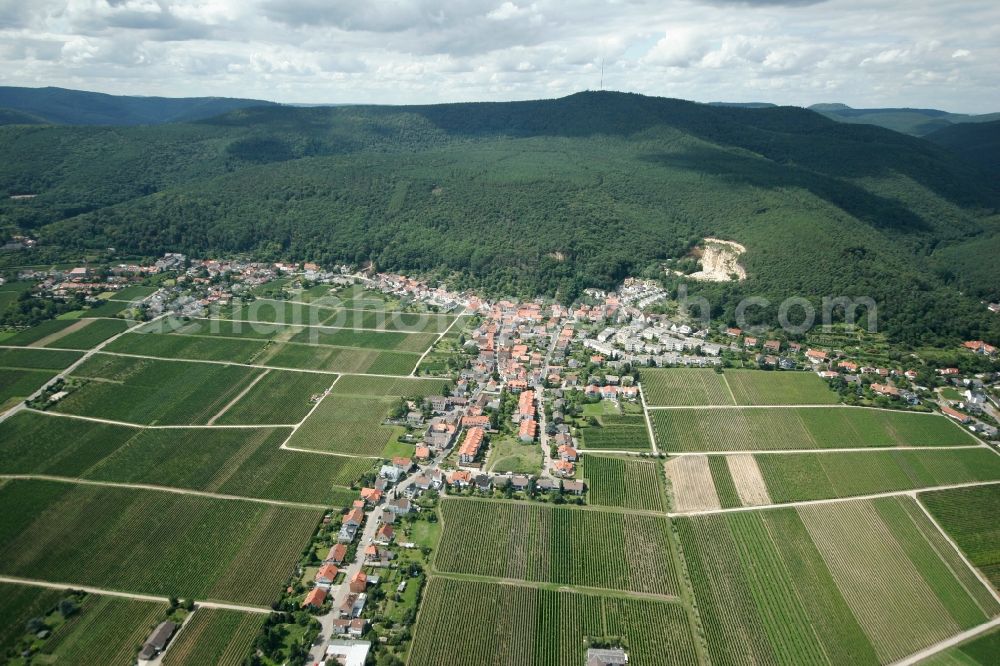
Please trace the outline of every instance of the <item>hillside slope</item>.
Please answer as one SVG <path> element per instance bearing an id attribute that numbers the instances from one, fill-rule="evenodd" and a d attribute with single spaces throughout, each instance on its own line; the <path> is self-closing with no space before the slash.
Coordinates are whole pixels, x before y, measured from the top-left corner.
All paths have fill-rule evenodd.
<path id="1" fill-rule="evenodd" d="M 878 108 L 858 109 L 842 104 L 815 104 L 808 108 L 839 122 L 875 125 L 914 136 L 926 136 L 938 130 L 958 124 L 988 122 L 1000 120 L 1000 113 L 976 115 L 952 113 L 935 109 L 893 108 Z"/>
<path id="2" fill-rule="evenodd" d="M 274 104 L 266 101 L 228 98 L 176 98 L 121 96 L 51 87 L 31 88 L 0 86 L 0 107 L 25 113 L 53 124 L 82 125 L 150 125 L 163 123 L 191 121 L 218 115 L 234 109 Z"/>
<path id="3" fill-rule="evenodd" d="M 927 135 L 926 139 L 959 155 L 963 159 L 996 176 L 1000 170 L 1000 119 L 991 122 L 964 124 L 947 127 Z"/>
<path id="4" fill-rule="evenodd" d="M 975 300 L 957 297 L 958 272 L 940 271 L 931 254 L 940 245 L 974 242 L 990 229 L 989 214 L 1000 202 L 995 181 L 938 145 L 875 127 L 839 124 L 800 108 L 735 109 L 616 93 L 583 93 L 560 99 L 513 103 L 295 109 L 280 107 L 243 109 L 201 122 L 141 128 L 0 128 L 0 192 L 37 194 L 36 199 L 0 202 L 0 218 L 9 227 L 33 229 L 46 245 L 92 248 L 114 247 L 133 252 L 248 252 L 263 257 L 375 263 L 381 269 L 434 272 L 497 294 L 549 293 L 570 300 L 588 286 L 611 287 L 628 274 L 662 275 L 662 261 L 683 257 L 697 240 L 711 235 L 746 245 L 746 282 L 692 286 L 712 300 L 716 314 L 730 318 L 740 297 L 765 296 L 771 305 L 754 309 L 751 316 L 773 322 L 782 297 L 870 296 L 878 301 L 880 326 L 894 338 L 918 344 L 967 336 L 998 337 L 1000 326 Z"/>

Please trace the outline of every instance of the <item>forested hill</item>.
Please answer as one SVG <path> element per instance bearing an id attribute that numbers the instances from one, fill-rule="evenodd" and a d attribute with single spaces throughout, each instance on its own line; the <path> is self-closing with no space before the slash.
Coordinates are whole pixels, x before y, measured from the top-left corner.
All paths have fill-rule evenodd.
<path id="1" fill-rule="evenodd" d="M 588 286 L 611 287 L 627 275 L 662 275 L 662 262 L 683 257 L 697 240 L 712 235 L 744 243 L 749 280 L 740 284 L 696 285 L 726 317 L 740 297 L 755 293 L 773 301 L 754 313 L 773 321 L 779 299 L 789 296 L 870 296 L 879 302 L 881 327 L 895 337 L 916 344 L 967 337 L 1000 338 L 1000 326 L 978 301 L 957 295 L 973 274 L 939 259 L 936 248 L 975 243 L 989 232 L 1000 200 L 996 180 L 942 146 L 872 126 L 839 124 L 805 109 L 727 107 L 609 92 L 586 92 L 555 100 L 395 107 L 245 108 L 199 122 L 130 128 L 60 127 L 0 127 L 0 193 L 38 195 L 0 203 L 5 229 L 29 230 L 49 245 L 129 251 L 248 252 L 263 257 L 359 262 L 372 260 L 383 270 L 434 271 L 496 294 L 548 293 L 570 300 Z"/>
<path id="2" fill-rule="evenodd" d="M 989 173 L 996 179 L 1000 168 L 1000 120 L 989 122 L 964 124 L 946 127 L 928 135 L 927 140 L 950 150 Z"/>
<path id="3" fill-rule="evenodd" d="M 955 113 L 934 109 L 896 108 L 878 108 L 858 109 L 842 104 L 815 104 L 808 108 L 839 122 L 869 124 L 916 136 L 926 136 L 938 130 L 959 124 L 990 122 L 1000 119 L 1000 113 L 976 115 Z"/>
<path id="4" fill-rule="evenodd" d="M 51 87 L 33 88 L 0 86 L 0 109 L 8 112 L 19 112 L 26 115 L 16 122 L 24 122 L 23 118 L 34 118 L 36 122 L 76 125 L 109 125 L 113 126 L 146 125 L 197 120 L 214 116 L 236 109 L 250 106 L 273 105 L 273 103 L 259 100 L 224 98 L 178 98 L 121 96 Z M 0 113 L 0 125 L 13 122 Z"/>

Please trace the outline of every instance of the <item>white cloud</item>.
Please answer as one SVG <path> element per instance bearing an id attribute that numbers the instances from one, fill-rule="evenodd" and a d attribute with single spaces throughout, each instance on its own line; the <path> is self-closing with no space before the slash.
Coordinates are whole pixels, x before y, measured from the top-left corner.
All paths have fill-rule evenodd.
<path id="1" fill-rule="evenodd" d="M 250 96 L 294 102 L 376 102 L 395 103 L 550 97 L 598 86 L 604 63 L 604 87 L 699 100 L 750 100 L 805 105 L 819 101 L 840 101 L 856 106 L 934 106 L 969 112 L 1000 111 L 1000 6 L 993 0 L 964 0 L 961 4 L 924 0 L 617 0 L 383 0 L 368 2 L 303 0 L 0 0 L 0 77 L 5 85 L 62 85 L 116 93 Z"/>

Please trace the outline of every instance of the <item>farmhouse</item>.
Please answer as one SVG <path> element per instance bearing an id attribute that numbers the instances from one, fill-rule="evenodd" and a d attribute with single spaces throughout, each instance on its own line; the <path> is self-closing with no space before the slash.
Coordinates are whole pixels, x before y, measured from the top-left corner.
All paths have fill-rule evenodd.
<path id="1" fill-rule="evenodd" d="M 592 648 L 587 650 L 586 661 L 586 666 L 621 666 L 629 663 L 628 656 L 621 648 L 603 649 L 594 649 Z"/>
<path id="2" fill-rule="evenodd" d="M 344 560 L 347 554 L 348 549 L 345 544 L 335 544 L 330 550 L 325 561 L 339 566 Z"/>
<path id="3" fill-rule="evenodd" d="M 168 621 L 164 621 L 157 626 L 144 644 L 138 656 L 139 660 L 144 661 L 148 661 L 153 659 L 163 652 L 176 631 L 177 626 L 174 622 Z"/>
<path id="4" fill-rule="evenodd" d="M 562 476 L 572 476 L 575 472 L 575 468 L 574 463 L 563 460 L 558 460 L 553 463 L 553 468 L 556 474 Z"/>
<path id="5" fill-rule="evenodd" d="M 329 563 L 324 563 L 319 569 L 316 574 L 314 579 L 318 587 L 330 587 L 335 581 L 339 571 L 336 565 Z"/>
<path id="6" fill-rule="evenodd" d="M 328 645 L 326 653 L 327 659 L 325 660 L 327 664 L 335 664 L 343 666 L 363 666 L 366 662 L 367 656 L 370 649 L 371 643 L 364 641 L 351 641 L 340 640 L 333 641 Z"/>
<path id="7" fill-rule="evenodd" d="M 969 423 L 972 419 L 968 416 L 948 406 L 942 406 L 941 410 L 943 414 L 963 424 Z"/>
<path id="8" fill-rule="evenodd" d="M 338 615 L 342 618 L 355 618 L 361 615 L 366 604 L 367 596 L 365 593 L 349 593 L 338 610 Z"/>
<path id="9" fill-rule="evenodd" d="M 377 532 L 374 538 L 374 542 L 381 545 L 388 545 L 393 540 L 394 534 L 394 530 L 392 526 L 384 523 Z"/>
<path id="10" fill-rule="evenodd" d="M 361 489 L 360 494 L 362 500 L 366 503 L 373 506 L 378 504 L 382 498 L 382 492 L 374 488 L 365 487 Z"/>
<path id="11" fill-rule="evenodd" d="M 400 469 L 393 465 L 382 465 L 379 471 L 379 476 L 393 482 L 398 482 L 402 474 Z"/>
<path id="12" fill-rule="evenodd" d="M 827 356 L 825 351 L 820 350 L 808 349 L 805 354 L 808 359 L 811 363 L 816 364 L 820 363 L 826 360 Z"/>
<path id="13" fill-rule="evenodd" d="M 364 592 L 367 586 L 367 575 L 362 571 L 358 571 L 350 578 L 349 585 L 350 592 L 357 593 Z"/>
<path id="14" fill-rule="evenodd" d="M 582 495 L 585 491 L 585 485 L 583 481 L 573 480 L 564 480 L 562 483 L 563 491 L 576 495 Z"/>
<path id="15" fill-rule="evenodd" d="M 452 486 L 464 488 L 470 486 L 472 477 L 470 472 L 463 470 L 455 470 L 448 477 L 448 484 Z"/>
<path id="16" fill-rule="evenodd" d="M 302 608 L 321 608 L 326 599 L 327 595 L 327 589 L 323 587 L 316 587 L 307 594 L 301 605 Z"/>

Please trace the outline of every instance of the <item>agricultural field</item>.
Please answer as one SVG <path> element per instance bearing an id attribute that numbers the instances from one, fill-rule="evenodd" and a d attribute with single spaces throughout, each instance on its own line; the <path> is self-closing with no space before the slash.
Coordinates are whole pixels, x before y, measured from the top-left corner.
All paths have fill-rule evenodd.
<path id="1" fill-rule="evenodd" d="M 956 570 L 954 556 L 926 537 L 932 528 L 909 497 L 880 499 L 784 509 L 680 518 L 676 521 L 713 663 L 739 663 L 740 654 L 761 662 L 860 664 L 894 661 L 990 618 L 1000 609 L 987 590 Z"/>
<path id="2" fill-rule="evenodd" d="M 199 608 L 170 646 L 162 660 L 163 666 L 182 666 L 186 664 L 212 664 L 216 666 L 241 666 L 253 649 L 253 643 L 267 616 L 263 614 L 257 614 L 223 609 Z"/>
<path id="3" fill-rule="evenodd" d="M 53 407 L 58 412 L 147 425 L 178 425 L 205 424 L 242 392 L 263 371 L 239 366 L 158 360 L 99 354 L 90 358 L 71 373 L 73 378 L 86 381 Z"/>
<path id="4" fill-rule="evenodd" d="M 40 481 L 12 480 L 0 486 L 0 505 L 5 508 L 0 520 L 0 573 L 9 575 L 129 591 L 266 606 L 277 598 L 288 573 L 322 517 L 322 511 L 269 505 L 239 500 L 222 500 L 172 493 Z"/>
<path id="5" fill-rule="evenodd" d="M 627 643 L 631 663 L 653 666 L 679 666 L 699 663 L 687 610 L 679 603 L 585 594 L 494 583 L 456 580 L 434 575 L 428 584 L 417 625 L 409 663 L 431 666 L 450 666 L 457 663 L 514 666 L 533 664 L 540 666 L 577 666 L 583 663 L 589 642 L 614 636 Z"/>
<path id="6" fill-rule="evenodd" d="M 259 299 L 235 312 L 231 318 L 235 320 L 310 326 L 324 326 L 342 328 L 441 334 L 449 327 L 457 316 L 426 313 L 408 313 L 367 309 L 349 309 L 324 305 L 310 305 L 292 301 L 278 301 L 266 299 Z"/>
<path id="7" fill-rule="evenodd" d="M 35 654 L 33 663 L 86 664 L 127 664 L 134 660 L 138 645 L 144 641 L 155 624 L 166 617 L 167 604 L 100 595 L 86 594 L 15 584 L 0 584 L 0 661 L 7 663 L 5 657 L 14 657 L 19 642 L 27 638 L 25 628 L 29 621 L 41 619 L 51 633 L 45 640 L 35 639 L 30 643 Z M 57 611 L 62 600 L 72 601 L 76 611 L 66 617 Z"/>
<path id="8" fill-rule="evenodd" d="M 115 317 L 129 308 L 129 304 L 121 301 L 115 301 L 107 300 L 98 305 L 92 306 L 84 310 L 81 317 L 88 318 L 92 318 Z"/>
<path id="9" fill-rule="evenodd" d="M 663 451 L 712 452 L 911 446 L 973 445 L 978 441 L 941 415 L 861 408 L 833 407 L 757 408 L 674 409 L 650 411 L 658 446 Z"/>
<path id="10" fill-rule="evenodd" d="M 316 326 L 288 325 L 269 323 L 259 323 L 220 319 L 192 319 L 166 330 L 161 330 L 158 323 L 147 327 L 144 332 L 157 332 L 183 336 L 249 339 L 308 345 L 410 352 L 421 353 L 433 343 L 437 336 L 432 333 L 413 333 Z"/>
<path id="11" fill-rule="evenodd" d="M 732 392 L 736 405 L 820 405 L 835 404 L 840 401 L 839 395 L 829 388 L 828 383 L 812 372 L 743 370 L 735 369 L 727 369 L 723 375 Z"/>
<path id="12" fill-rule="evenodd" d="M 440 395 L 443 388 L 450 386 L 450 381 L 430 378 L 383 377 L 343 375 L 333 385 L 330 392 L 297 430 L 288 443 L 288 447 L 362 456 L 377 457 L 385 454 L 402 431 L 400 427 L 383 424 L 401 397 L 420 399 L 429 395 Z"/>
<path id="13" fill-rule="evenodd" d="M 0 368 L 0 410 L 5 410 L 14 406 L 19 402 L 25 399 L 47 383 L 55 375 L 52 371 L 25 369 Z"/>
<path id="14" fill-rule="evenodd" d="M 429 378 L 354 376 L 343 376 L 332 388 L 331 393 L 338 395 L 367 396 L 386 396 L 414 398 L 435 395 L 441 395 L 444 388 L 452 386 L 450 380 L 445 379 Z"/>
<path id="15" fill-rule="evenodd" d="M 1000 590 L 1000 504 L 1000 484 L 926 492 L 919 495 L 919 500 L 971 561 L 991 583 L 995 589 Z"/>
<path id="16" fill-rule="evenodd" d="M 54 631 L 51 637 L 44 643 L 34 663 L 124 664 L 133 662 L 139 647 L 159 622 L 166 618 L 167 604 L 161 603 L 89 594 L 85 598 L 78 613 Z"/>
<path id="17" fill-rule="evenodd" d="M 45 347 L 52 347 L 64 349 L 73 349 L 88 350 L 110 338 L 123 332 L 128 329 L 129 325 L 127 321 L 112 319 L 82 319 L 76 322 L 82 326 L 78 328 L 70 327 L 62 331 L 44 344 Z"/>
<path id="18" fill-rule="evenodd" d="M 337 347 L 279 343 L 269 343 L 268 347 L 263 351 L 255 363 L 282 368 L 343 373 L 363 373 L 397 375 L 407 375 L 412 371 L 420 357 L 420 353 Z"/>
<path id="19" fill-rule="evenodd" d="M 722 506 L 713 481 L 713 471 L 709 461 L 709 456 L 699 455 L 673 457 L 665 463 L 666 475 L 670 485 L 671 504 L 675 511 L 682 513 L 697 511 L 717 510 Z"/>
<path id="20" fill-rule="evenodd" d="M 995 628 L 986 633 L 946 650 L 920 662 L 920 666 L 995 666 L 997 655 L 1000 654 L 1000 628 Z"/>
<path id="21" fill-rule="evenodd" d="M 0 349 L 0 368 L 23 370 L 62 370 L 78 360 L 83 354 L 72 351 L 49 350 L 30 348 L 20 348 L 16 349 Z"/>
<path id="22" fill-rule="evenodd" d="M 297 424 L 305 418 L 314 405 L 313 397 L 323 395 L 336 378 L 329 375 L 276 370 L 269 370 L 264 372 L 251 388 L 215 419 L 214 423 L 220 425 L 259 424 Z"/>
<path id="23" fill-rule="evenodd" d="M 728 461 L 728 457 L 720 456 L 706 456 L 712 484 L 715 489 L 719 508 L 731 508 L 743 506 Z"/>
<path id="24" fill-rule="evenodd" d="M 440 571 L 596 588 L 612 589 L 671 596 L 680 594 L 670 539 L 670 524 L 668 518 L 648 515 L 565 508 L 514 502 L 445 499 L 440 508 L 444 529 L 434 566 Z M 627 556 L 612 557 L 608 554 L 625 552 Z"/>
<path id="25" fill-rule="evenodd" d="M 348 506 L 357 494 L 349 487 L 372 468 L 372 461 L 339 456 L 320 456 L 279 449 L 291 430 L 287 428 L 236 429 L 145 429 L 56 417 L 37 413 L 20 413 L 0 424 L 0 474 L 39 474 L 123 483 L 144 483 L 263 499 L 343 506 Z"/>
<path id="26" fill-rule="evenodd" d="M 710 369 L 680 368 L 676 369 L 643 369 L 641 373 L 641 381 L 646 403 L 651 406 L 735 405 L 735 401 L 723 374 Z"/>
<path id="27" fill-rule="evenodd" d="M 340 347 L 276 342 L 260 337 L 262 333 L 258 330 L 253 336 L 233 337 L 186 335 L 175 333 L 130 333 L 119 338 L 104 349 L 109 352 L 172 359 L 219 361 L 228 363 L 261 365 L 296 370 L 312 370 L 334 373 L 338 372 L 407 375 L 412 371 L 420 356 L 420 352 L 386 350 L 375 348 Z M 244 325 L 244 332 L 251 330 Z"/>
<path id="28" fill-rule="evenodd" d="M 649 433 L 645 418 L 642 414 L 609 414 L 598 417 L 598 426 L 587 425 L 580 428 L 583 449 L 590 450 L 635 451 L 646 451 L 652 448 L 649 438 Z"/>
<path id="29" fill-rule="evenodd" d="M 431 333 L 409 333 L 330 328 L 299 328 L 288 341 L 294 343 L 372 349 L 392 350 L 418 353 L 422 353 L 432 345 L 438 335 Z"/>
<path id="30" fill-rule="evenodd" d="M 38 349 L 25 348 L 21 349 L 0 349 L 0 410 L 8 409 L 26 398 L 46 384 L 56 373 L 77 361 L 81 355 L 75 352 L 51 351 Z"/>
<path id="31" fill-rule="evenodd" d="M 771 498 L 774 503 L 846 497 L 982 481 L 1000 481 L 1000 457 L 982 446 L 959 449 L 935 450 L 912 450 L 759 454 L 754 456 Z"/>
<path id="32" fill-rule="evenodd" d="M 3 340 L 3 345 L 14 346 L 27 346 L 35 344 L 49 337 L 54 335 L 75 324 L 76 322 L 72 320 L 68 320 L 50 319 L 42 322 L 35 326 L 19 332 L 12 336 Z"/>
<path id="33" fill-rule="evenodd" d="M 588 481 L 588 500 L 590 504 L 634 509 L 667 512 L 667 505 L 662 461 L 637 458 L 586 454 L 582 459 L 579 475 Z"/>
<path id="34" fill-rule="evenodd" d="M 288 447 L 361 456 L 380 457 L 385 449 L 397 438 L 401 431 L 400 427 L 384 425 L 386 418 L 398 399 L 390 397 L 363 397 L 347 395 L 330 394 L 324 398 L 313 412 L 295 432 L 288 442 Z"/>
<path id="35" fill-rule="evenodd" d="M 113 293 L 111 299 L 114 300 L 130 302 L 144 299 L 156 292 L 158 288 L 154 286 L 134 285 L 130 285 L 119 291 Z"/>
<path id="36" fill-rule="evenodd" d="M 26 623 L 33 618 L 44 616 L 57 605 L 60 600 L 65 596 L 61 591 L 16 584 L 2 583 L 0 587 L 0 661 L 15 655 L 14 649 L 24 633 Z"/>
<path id="37" fill-rule="evenodd" d="M 105 346 L 102 351 L 124 354 L 155 357 L 166 359 L 178 359 L 198 361 L 214 361 L 244 364 L 256 363 L 269 344 L 264 340 L 199 337 L 150 332 L 129 332 Z"/>
<path id="38" fill-rule="evenodd" d="M 876 664 L 897 660 L 958 632 L 984 622 L 1000 610 L 988 591 L 956 567 L 955 556 L 927 537 L 932 527 L 909 497 L 874 500 L 675 519 L 713 663 L 827 663 Z"/>

